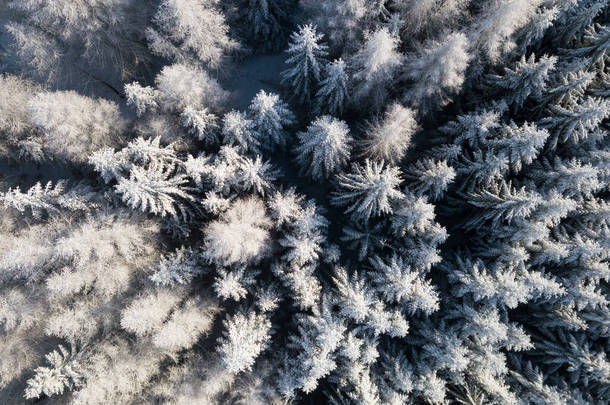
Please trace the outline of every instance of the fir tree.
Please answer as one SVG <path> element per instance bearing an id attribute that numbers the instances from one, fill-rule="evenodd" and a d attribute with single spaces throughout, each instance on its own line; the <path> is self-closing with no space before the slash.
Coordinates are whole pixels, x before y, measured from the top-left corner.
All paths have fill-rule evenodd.
<path id="1" fill-rule="evenodd" d="M 187 215 L 187 209 L 178 199 L 192 202 L 193 198 L 184 187 L 188 182 L 186 176 L 179 174 L 174 174 L 174 169 L 171 167 L 164 167 L 154 164 L 147 168 L 134 167 L 129 174 L 129 178 L 121 178 L 115 188 L 116 192 L 121 195 L 122 200 L 132 208 L 162 216 L 170 215 L 176 218 L 179 216 L 183 217 Z"/>
<path id="2" fill-rule="evenodd" d="M 468 39 L 464 34 L 456 33 L 448 36 L 442 43 L 436 42 L 427 44 L 425 48 L 416 55 L 407 59 L 403 76 L 414 83 L 404 96 L 404 102 L 410 105 L 416 106 L 423 102 L 426 106 L 442 105 L 447 104 L 451 96 L 459 91 L 463 85 L 465 72 L 469 64 L 471 57 L 469 53 Z"/>
<path id="3" fill-rule="evenodd" d="M 226 319 L 223 323 L 226 329 L 223 333 L 223 337 L 219 339 L 218 351 L 222 354 L 222 361 L 229 372 L 238 373 L 242 371 L 251 369 L 256 359 L 265 348 L 270 338 L 271 323 L 265 316 L 252 311 L 246 312 L 239 312 L 235 315 Z"/>
<path id="4" fill-rule="evenodd" d="M 300 144 L 296 147 L 297 159 L 302 168 L 302 171 L 316 180 L 327 178 L 346 164 L 350 156 L 350 142 L 349 129 L 346 123 L 326 115 L 318 118 L 309 125 L 306 132 L 299 132 L 297 135 Z"/>
<path id="5" fill-rule="evenodd" d="M 84 381 L 78 360 L 82 353 L 76 353 L 73 348 L 71 353 L 61 345 L 56 349 L 44 356 L 51 367 L 38 367 L 35 371 L 35 376 L 27 381 L 28 387 L 26 388 L 24 397 L 27 399 L 38 398 L 43 394 L 47 396 L 59 395 L 63 394 L 65 388 L 72 389 L 83 385 Z"/>
<path id="6" fill-rule="evenodd" d="M 217 117 L 205 108 L 201 110 L 197 110 L 187 105 L 181 115 L 183 119 L 183 126 L 189 128 L 190 128 L 189 132 L 196 135 L 199 140 L 203 140 L 208 145 L 214 145 L 219 141 L 216 133 L 217 123 Z"/>
<path id="7" fill-rule="evenodd" d="M 156 285 L 173 286 L 177 284 L 187 284 L 195 277 L 205 273 L 207 269 L 200 264 L 198 260 L 198 253 L 186 248 L 182 247 L 171 254 L 161 259 L 154 270 L 154 273 L 149 277 Z"/>
<path id="8" fill-rule="evenodd" d="M 346 69 L 346 63 L 340 58 L 326 64 L 324 69 L 323 78 L 320 83 L 320 87 L 316 93 L 316 111 L 326 114 L 334 115 L 338 115 L 342 114 L 346 106 L 349 102 L 349 78 Z"/>
<path id="9" fill-rule="evenodd" d="M 355 72 L 354 71 L 353 77 L 356 82 L 354 90 L 354 101 L 364 102 L 374 107 L 382 104 L 387 95 L 387 87 L 395 75 L 396 70 L 402 61 L 402 56 L 398 51 L 399 39 L 392 35 L 385 27 L 369 34 L 363 46 L 353 57 L 351 63 Z"/>
<path id="10" fill-rule="evenodd" d="M 269 48 L 274 49 L 282 42 L 284 34 L 283 26 L 288 18 L 289 7 L 289 3 L 284 0 L 245 0 L 242 6 L 246 21 L 252 33 L 252 40 L 264 43 L 263 48 Z"/>
<path id="11" fill-rule="evenodd" d="M 550 146 L 554 148 L 559 144 L 570 143 L 578 143 L 588 138 L 592 132 L 597 128 L 601 121 L 610 115 L 610 103 L 605 99 L 598 99 L 591 97 L 585 97 L 576 104 L 566 108 L 556 105 L 551 105 L 547 108 L 550 114 L 539 122 L 542 127 L 549 129 L 551 133 Z"/>
<path id="12" fill-rule="evenodd" d="M 256 138 L 260 140 L 262 146 L 272 151 L 276 146 L 283 147 L 286 145 L 287 134 L 285 130 L 293 124 L 295 117 L 289 109 L 287 104 L 283 102 L 277 94 L 267 93 L 262 89 L 253 99 L 249 107 L 249 112 L 252 122 L 252 130 L 257 134 Z"/>
<path id="13" fill-rule="evenodd" d="M 502 89 L 507 93 L 506 100 L 507 104 L 512 105 L 517 109 L 521 108 L 528 97 L 533 97 L 540 96 L 545 88 L 548 78 L 549 72 L 553 70 L 557 59 L 554 57 L 543 56 L 536 62 L 533 53 L 527 60 L 524 55 L 521 60 L 516 64 L 515 69 L 506 68 L 505 76 L 489 76 L 489 80 L 492 85 Z"/>
<path id="14" fill-rule="evenodd" d="M 136 107 L 137 114 L 140 116 L 148 110 L 155 110 L 158 106 L 157 99 L 159 95 L 155 89 L 149 86 L 142 87 L 138 82 L 133 82 L 125 85 L 125 94 L 127 98 L 127 103 Z"/>
<path id="15" fill-rule="evenodd" d="M 404 178 L 408 183 L 408 189 L 418 195 L 427 195 L 434 199 L 439 199 L 447 189 L 456 176 L 455 170 L 448 165 L 446 161 L 436 161 L 429 159 L 415 161 L 415 164 L 407 169 L 404 174 Z"/>
<path id="16" fill-rule="evenodd" d="M 309 103 L 314 91 L 316 84 L 321 81 L 322 64 L 327 56 L 327 46 L 322 41 L 323 36 L 315 31 L 317 27 L 310 25 L 299 26 L 299 31 L 295 32 L 291 35 L 289 46 L 286 52 L 290 55 L 286 62 L 290 67 L 286 70 L 282 72 L 283 81 L 287 83 L 293 89 L 295 98 L 302 104 Z"/>
<path id="17" fill-rule="evenodd" d="M 223 137 L 223 144 L 228 145 L 233 145 L 239 148 L 240 151 L 244 152 L 250 150 L 256 152 L 260 144 L 260 142 L 257 136 L 258 134 L 253 131 L 252 122 L 245 113 L 233 110 L 225 115 L 223 119 L 222 133 Z"/>
<path id="18" fill-rule="evenodd" d="M 333 204 L 347 207 L 345 212 L 350 214 L 356 221 L 368 222 L 370 218 L 388 214 L 393 211 L 392 203 L 404 196 L 398 188 L 402 181 L 398 168 L 366 160 L 364 166 L 356 164 L 352 166 L 350 173 L 337 175 L 337 191 L 333 192 L 332 197 Z"/>
<path id="19" fill-rule="evenodd" d="M 217 66 L 226 52 L 237 47 L 237 43 L 228 36 L 229 29 L 224 20 L 224 16 L 216 7 L 216 2 L 208 0 L 201 1 L 197 0 L 162 0 L 154 17 L 155 28 L 147 28 L 146 33 L 150 49 L 155 53 L 178 62 L 190 61 L 194 58 L 200 62 L 212 66 Z"/>
<path id="20" fill-rule="evenodd" d="M 369 125 L 365 138 L 361 143 L 362 155 L 372 157 L 377 159 L 395 163 L 403 157 L 411 143 L 411 139 L 418 127 L 415 117 L 415 112 L 398 104 L 392 104 L 387 110 L 382 118 Z"/>

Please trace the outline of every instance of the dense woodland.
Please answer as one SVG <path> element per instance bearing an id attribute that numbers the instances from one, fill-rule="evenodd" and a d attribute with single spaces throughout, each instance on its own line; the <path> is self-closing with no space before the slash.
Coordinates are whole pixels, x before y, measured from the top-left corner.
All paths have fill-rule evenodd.
<path id="1" fill-rule="evenodd" d="M 171 404 L 175 405 L 384 404 L 608 404 L 610 400 L 609 318 L 610 192 L 610 0 L 0 0 L 0 404 Z"/>

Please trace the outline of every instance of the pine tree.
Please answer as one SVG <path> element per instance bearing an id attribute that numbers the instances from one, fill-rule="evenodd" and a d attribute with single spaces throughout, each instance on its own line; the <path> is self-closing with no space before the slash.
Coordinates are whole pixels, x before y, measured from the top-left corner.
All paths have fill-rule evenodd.
<path id="1" fill-rule="evenodd" d="M 223 336 L 217 340 L 219 343 L 218 350 L 221 354 L 223 363 L 229 372 L 236 373 L 251 369 L 256 359 L 265 348 L 270 340 L 271 324 L 265 315 L 249 310 L 251 311 L 240 311 L 231 317 L 227 317 L 223 322 L 224 329 Z"/>
<path id="2" fill-rule="evenodd" d="M 63 210 L 67 212 L 87 212 L 96 205 L 91 201 L 92 197 L 91 190 L 84 186 L 76 186 L 68 191 L 65 190 L 66 182 L 61 180 L 54 185 L 49 181 L 44 187 L 38 182 L 25 193 L 21 192 L 19 186 L 4 193 L 0 193 L 0 200 L 5 207 L 10 207 L 16 209 L 19 213 L 24 214 L 28 208 L 34 219 L 38 220 L 42 219 L 43 215 L 53 216 L 60 215 Z"/>
<path id="3" fill-rule="evenodd" d="M 368 159 L 364 161 L 364 166 L 357 164 L 352 165 L 351 173 L 337 175 L 337 190 L 331 194 L 331 201 L 336 205 L 347 206 L 345 213 L 350 213 L 354 220 L 366 223 L 372 218 L 393 212 L 392 203 L 400 199 L 404 195 L 398 188 L 402 181 L 399 169 L 392 166 L 387 166 L 383 163 L 372 162 Z"/>
<path id="4" fill-rule="evenodd" d="M 248 288 L 250 288 L 256 283 L 255 276 L 259 273 L 256 271 L 250 271 L 246 274 L 246 267 L 240 267 L 233 271 L 227 271 L 222 268 L 219 272 L 219 276 L 215 278 L 213 287 L 218 297 L 224 300 L 231 299 L 235 301 L 240 301 L 244 299 L 248 293 Z"/>
<path id="5" fill-rule="evenodd" d="M 589 65 L 600 64 L 600 71 L 604 71 L 606 63 L 609 57 L 608 54 L 608 49 L 610 46 L 610 28 L 605 25 L 597 25 L 587 28 L 583 41 L 585 46 L 572 50 L 568 51 L 568 55 L 575 57 L 584 57 L 589 59 Z"/>
<path id="6" fill-rule="evenodd" d="M 415 112 L 396 103 L 389 106 L 382 118 L 369 125 L 365 139 L 361 141 L 362 155 L 371 157 L 380 160 L 384 160 L 391 163 L 397 163 L 403 157 L 410 145 L 412 136 L 419 127 L 415 119 Z"/>
<path id="7" fill-rule="evenodd" d="M 215 145 L 218 141 L 218 137 L 216 132 L 217 126 L 217 116 L 205 109 L 197 110 L 187 105 L 181 114 L 183 121 L 183 126 L 189 128 L 190 128 L 189 132 L 196 135 L 198 139 L 204 141 L 208 145 Z"/>
<path id="8" fill-rule="evenodd" d="M 584 70 L 580 70 L 575 72 L 568 71 L 564 73 L 558 72 L 552 83 L 552 88 L 548 89 L 539 99 L 542 107 L 552 104 L 567 107 L 574 104 L 585 95 L 585 91 L 593 81 L 596 75 L 592 72 L 588 72 Z"/>
<path id="9" fill-rule="evenodd" d="M 163 0 L 159 6 L 153 20 L 156 28 L 147 28 L 146 33 L 150 49 L 155 53 L 166 58 L 179 62 L 190 61 L 194 58 L 201 63 L 214 67 L 218 66 L 225 53 L 234 49 L 239 45 L 228 36 L 229 28 L 226 24 L 223 15 L 216 7 L 216 2 L 212 0 Z"/>
<path id="10" fill-rule="evenodd" d="M 356 250 L 358 253 L 358 260 L 362 261 L 367 257 L 373 254 L 376 249 L 381 249 L 384 243 L 383 238 L 383 234 L 381 233 L 383 222 L 374 226 L 363 226 L 357 223 L 352 226 L 345 226 L 343 229 L 343 235 L 340 240 L 350 243 L 350 248 Z"/>
<path id="11" fill-rule="evenodd" d="M 284 62 L 290 66 L 287 70 L 282 72 L 283 82 L 287 82 L 294 92 L 294 96 L 301 104 L 305 104 L 309 103 L 316 85 L 321 79 L 322 64 L 327 56 L 327 46 L 321 42 L 323 35 L 316 33 L 316 27 L 311 25 L 300 26 L 298 31 L 293 33 L 290 40 L 289 47 L 286 52 L 291 56 Z"/>
<path id="12" fill-rule="evenodd" d="M 544 36 L 552 26 L 560 14 L 560 8 L 557 6 L 551 6 L 539 9 L 528 24 L 519 31 L 517 35 L 519 39 L 517 42 L 520 45 L 518 50 L 521 54 L 525 54 L 528 47 L 532 47 L 539 48 L 540 43 Z"/>
<path id="13" fill-rule="evenodd" d="M 556 105 L 550 105 L 548 108 L 549 116 L 539 121 L 540 126 L 549 129 L 551 133 L 550 144 L 551 148 L 556 148 L 560 144 L 577 144 L 588 138 L 601 122 L 610 115 L 610 102 L 606 99 L 600 99 L 592 97 L 585 97 L 576 104 L 567 108 Z"/>
<path id="14" fill-rule="evenodd" d="M 130 170 L 129 178 L 121 178 L 115 187 L 115 191 L 120 195 L 124 202 L 134 209 L 138 209 L 144 212 L 149 212 L 164 217 L 169 215 L 175 218 L 187 216 L 188 210 L 178 199 L 185 201 L 192 201 L 193 197 L 188 193 L 185 187 L 188 181 L 185 175 L 174 173 L 174 168 L 170 166 L 163 167 L 157 164 L 152 164 L 147 168 L 135 167 Z"/>
<path id="15" fill-rule="evenodd" d="M 372 290 L 368 288 L 364 279 L 359 277 L 357 273 L 353 273 L 351 277 L 348 274 L 345 269 L 341 267 L 337 267 L 334 272 L 333 281 L 338 291 L 338 297 L 341 303 L 341 314 L 346 317 L 356 322 L 363 323 L 373 308 L 376 298 Z"/>
<path id="16" fill-rule="evenodd" d="M 402 201 L 399 208 L 390 219 L 390 228 L 395 236 L 402 237 L 408 234 L 412 234 L 423 233 L 429 230 L 433 223 L 434 217 L 434 206 L 427 202 L 425 198 L 421 197 L 406 196 Z"/>
<path id="17" fill-rule="evenodd" d="M 139 137 L 128 143 L 127 147 L 117 154 L 120 159 L 125 155 L 129 158 L 130 162 L 140 166 L 148 164 L 168 165 L 177 164 L 179 160 L 176 155 L 175 144 L 170 144 L 165 146 L 161 146 L 161 138 L 159 137 L 146 139 L 141 137 Z M 126 163 L 127 168 L 131 169 L 130 165 Z"/>
<path id="18" fill-rule="evenodd" d="M 468 223 L 470 227 L 474 227 L 489 220 L 495 225 L 505 221 L 509 223 L 516 218 L 521 218 L 529 216 L 535 208 L 542 204 L 543 200 L 538 193 L 527 191 L 524 186 L 520 189 L 515 189 L 511 184 L 501 181 L 493 184 L 488 188 L 476 193 L 469 194 L 469 204 L 485 210 Z"/>
<path id="19" fill-rule="evenodd" d="M 451 100 L 450 96 L 460 91 L 465 79 L 465 73 L 471 59 L 467 37 L 461 33 L 450 34 L 443 42 L 436 42 L 428 43 L 418 54 L 408 58 L 402 76 L 414 83 L 404 95 L 403 99 L 406 104 L 417 106 L 422 103 L 429 108 L 436 105 L 443 106 Z"/>
<path id="20" fill-rule="evenodd" d="M 203 274 L 208 270 L 198 261 L 199 253 L 185 247 L 181 247 L 169 255 L 163 257 L 155 267 L 154 272 L 150 277 L 151 281 L 158 285 L 167 286 L 173 286 L 179 284 L 187 284 L 195 277 Z"/>
<path id="21" fill-rule="evenodd" d="M 346 63 L 340 58 L 326 64 L 324 70 L 323 79 L 320 83 L 320 86 L 316 94 L 316 111 L 323 113 L 323 114 L 338 115 L 342 114 L 350 99 L 349 88 L 349 78 L 346 69 Z"/>
<path id="22" fill-rule="evenodd" d="M 500 136 L 489 141 L 489 145 L 495 149 L 500 151 L 507 157 L 512 169 L 516 172 L 519 172 L 523 166 L 531 164 L 538 155 L 544 146 L 549 136 L 548 131 L 539 129 L 535 124 L 525 123 L 520 127 L 513 122 L 500 130 Z"/>
<path id="23" fill-rule="evenodd" d="M 124 91 L 127 98 L 127 104 L 132 105 L 136 107 L 137 115 L 139 116 L 143 115 L 147 111 L 154 111 L 158 106 L 157 100 L 159 96 L 157 91 L 153 88 L 149 86 L 142 87 L 138 81 L 125 85 Z"/>
<path id="24" fill-rule="evenodd" d="M 462 115 L 458 115 L 457 120 L 449 122 L 439 130 L 452 138 L 455 144 L 460 145 L 467 143 L 472 147 L 478 147 L 494 134 L 494 129 L 500 127 L 500 119 L 504 108 L 498 108 L 498 110 L 494 109 L 487 109 Z M 505 107 L 505 104 L 498 107 Z"/>
<path id="25" fill-rule="evenodd" d="M 204 258 L 221 266 L 226 266 L 238 263 L 256 263 L 269 253 L 269 244 L 270 240 L 269 229 L 271 225 L 271 221 L 267 216 L 264 205 L 260 199 L 251 196 L 251 198 L 238 200 L 216 221 L 209 223 L 204 230 L 204 250 L 202 254 Z"/>
<path id="26" fill-rule="evenodd" d="M 83 353 L 76 353 L 73 348 L 71 352 L 60 345 L 57 350 L 54 350 L 44 356 L 51 367 L 38 367 L 35 371 L 35 376 L 27 381 L 28 387 L 26 388 L 24 397 L 27 399 L 38 398 L 43 394 L 47 396 L 62 395 L 66 387 L 70 389 L 81 387 L 84 383 L 84 379 L 80 368 L 79 359 Z"/>
<path id="27" fill-rule="evenodd" d="M 602 11 L 606 5 L 605 0 L 581 0 L 575 1 L 567 2 L 563 8 L 556 25 L 553 30 L 553 41 L 555 45 L 562 46 L 566 44 L 572 43 L 581 39 L 585 30 Z"/>
<path id="28" fill-rule="evenodd" d="M 490 84 L 504 90 L 507 94 L 505 99 L 508 105 L 512 105 L 517 109 L 521 108 L 528 97 L 539 97 L 546 88 L 546 81 L 548 80 L 549 72 L 553 70 L 557 60 L 556 57 L 543 56 L 536 62 L 533 53 L 527 60 L 524 55 L 513 69 L 505 68 L 505 74 L 502 76 L 493 75 L 488 77 Z"/>
<path id="29" fill-rule="evenodd" d="M 308 394 L 317 388 L 319 380 L 333 371 L 337 366 L 336 359 L 338 350 L 346 332 L 346 327 L 343 320 L 330 310 L 330 306 L 326 297 L 319 306 L 314 307 L 312 315 L 299 315 L 297 319 L 298 334 L 290 336 L 291 344 L 297 351 L 296 356 L 286 356 L 280 375 L 278 383 L 280 392 L 287 397 L 294 397 L 299 389 Z"/>
<path id="30" fill-rule="evenodd" d="M 299 216 L 302 210 L 301 204 L 303 199 L 303 197 L 297 194 L 295 190 L 292 188 L 285 191 L 275 191 L 271 196 L 267 203 L 270 210 L 270 214 L 275 223 L 276 227 L 278 227 L 290 222 L 294 219 Z"/>
<path id="31" fill-rule="evenodd" d="M 416 162 L 405 170 L 404 177 L 408 184 L 408 188 L 418 196 L 427 195 L 433 200 L 437 200 L 442 197 L 448 186 L 452 183 L 456 176 L 455 170 L 444 161 L 436 161 L 429 159 L 421 159 Z"/>
<path id="32" fill-rule="evenodd" d="M 292 219 L 287 225 L 287 229 L 282 239 L 279 240 L 280 245 L 286 250 L 281 259 L 292 266 L 305 266 L 317 264 L 323 249 L 323 245 L 326 240 L 326 231 L 329 224 L 327 219 L 319 213 L 320 210 L 312 200 L 302 205 L 302 209 Z"/>
<path id="33" fill-rule="evenodd" d="M 286 144 L 287 132 L 284 130 L 294 124 L 295 119 L 294 114 L 288 109 L 288 105 L 282 101 L 278 95 L 273 93 L 267 93 L 262 89 L 253 99 L 249 107 L 249 115 L 252 122 L 252 131 L 256 133 L 256 137 L 261 143 L 263 147 L 272 151 L 277 146 L 283 148 Z"/>
<path id="34" fill-rule="evenodd" d="M 261 159 L 260 155 L 257 155 L 256 159 L 244 158 L 239 164 L 239 173 L 236 177 L 237 184 L 242 191 L 255 191 L 262 196 L 269 192 L 273 187 L 273 182 L 277 179 L 278 173 L 270 163 Z"/>
<path id="35" fill-rule="evenodd" d="M 283 39 L 284 34 L 282 26 L 288 18 L 289 4 L 284 0 L 245 0 L 243 6 L 246 21 L 252 33 L 252 40 L 258 42 L 257 45 L 262 43 L 264 47 L 273 49 L 280 44 Z"/>
<path id="36" fill-rule="evenodd" d="M 257 152 L 261 141 L 258 138 L 259 133 L 253 131 L 253 124 L 252 120 L 248 119 L 246 113 L 233 110 L 224 115 L 223 121 L 222 131 L 223 139 L 223 144 L 236 146 L 240 151 L 244 152 L 248 151 Z"/>
<path id="37" fill-rule="evenodd" d="M 362 25 L 368 25 L 365 20 L 369 11 L 374 10 L 378 4 L 374 4 L 373 7 L 368 7 L 364 0 L 359 0 L 355 1 L 349 0 L 305 0 L 301 2 L 304 10 L 308 12 L 314 22 L 327 36 L 333 51 L 347 49 L 351 52 L 355 49 L 358 42 L 362 40 L 362 32 L 367 28 Z"/>
<path id="38" fill-rule="evenodd" d="M 400 303 L 405 304 L 411 314 L 420 311 L 429 314 L 439 309 L 439 297 L 433 286 L 429 282 L 422 278 L 419 272 L 412 270 L 399 256 L 392 256 L 387 262 L 378 257 L 372 258 L 371 263 L 376 271 L 371 277 L 377 291 L 382 294 L 387 302 L 394 303 Z"/>
<path id="39" fill-rule="evenodd" d="M 599 178 L 599 169 L 589 164 L 585 164 L 575 159 L 564 161 L 557 158 L 552 161 L 542 160 L 539 164 L 534 166 L 529 174 L 530 178 L 534 179 L 541 188 L 547 190 L 552 189 L 565 196 L 570 197 L 575 197 L 580 200 L 586 197 L 591 197 L 593 193 L 600 191 L 604 188 L 604 184 L 600 183 Z"/>
<path id="40" fill-rule="evenodd" d="M 318 118 L 309 125 L 306 132 L 299 132 L 297 135 L 300 144 L 294 149 L 297 154 L 297 159 L 302 168 L 302 171 L 316 180 L 327 178 L 346 164 L 350 156 L 350 144 L 351 138 L 349 134 L 349 129 L 346 123 L 329 116 L 323 116 Z"/>
<path id="41" fill-rule="evenodd" d="M 501 179 L 510 169 L 508 157 L 504 153 L 491 150 L 484 153 L 477 150 L 471 157 L 468 153 L 461 156 L 455 164 L 457 175 L 463 179 L 459 189 L 470 191 L 478 188 L 476 187 L 486 187 L 491 185 L 497 180 Z"/>
<path id="42" fill-rule="evenodd" d="M 352 58 L 351 65 L 354 70 L 353 79 L 355 80 L 354 91 L 354 101 L 363 102 L 376 108 L 381 105 L 387 96 L 387 87 L 395 75 L 396 71 L 402 60 L 402 56 L 398 51 L 400 40 L 394 36 L 385 28 L 382 28 L 369 34 L 363 46 Z"/>

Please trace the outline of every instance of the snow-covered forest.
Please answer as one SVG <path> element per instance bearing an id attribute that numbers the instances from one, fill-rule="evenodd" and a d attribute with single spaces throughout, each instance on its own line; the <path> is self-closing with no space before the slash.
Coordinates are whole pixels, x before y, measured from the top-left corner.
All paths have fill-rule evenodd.
<path id="1" fill-rule="evenodd" d="M 610 0 L 0 0 L 0 404 L 201 405 L 357 404 L 574 405 L 610 403 L 610 137 Z"/>

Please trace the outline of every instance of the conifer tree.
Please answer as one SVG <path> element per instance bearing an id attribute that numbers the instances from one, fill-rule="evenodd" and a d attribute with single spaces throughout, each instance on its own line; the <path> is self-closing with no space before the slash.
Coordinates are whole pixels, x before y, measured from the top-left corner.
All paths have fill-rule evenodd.
<path id="1" fill-rule="evenodd" d="M 489 80 L 491 84 L 502 89 L 507 93 L 506 98 L 507 104 L 512 105 L 516 108 L 521 108 L 528 97 L 533 97 L 540 96 L 546 85 L 546 81 L 548 80 L 549 72 L 553 70 L 557 59 L 554 57 L 543 56 L 536 62 L 533 53 L 527 60 L 524 55 L 521 60 L 516 64 L 515 69 L 506 68 L 505 76 L 490 76 Z"/>
<path id="2" fill-rule="evenodd" d="M 259 134 L 253 131 L 253 125 L 252 120 L 248 119 L 246 113 L 233 110 L 224 115 L 222 129 L 223 140 L 223 144 L 230 145 L 238 147 L 240 151 L 245 152 L 249 150 L 257 152 L 260 144 L 258 137 Z"/>
<path id="3" fill-rule="evenodd" d="M 424 49 L 414 56 L 407 59 L 403 76 L 414 83 L 404 96 L 404 102 L 410 105 L 417 106 L 422 102 L 429 106 L 444 105 L 449 101 L 451 96 L 460 90 L 464 82 L 464 75 L 471 59 L 467 37 L 461 33 L 455 33 L 448 36 L 442 43 L 434 42 L 427 44 Z"/>
<path id="4" fill-rule="evenodd" d="M 296 147 L 297 159 L 302 168 L 302 171 L 316 180 L 327 178 L 338 170 L 347 163 L 350 155 L 350 142 L 349 129 L 346 123 L 329 116 L 321 116 L 309 125 L 306 132 L 299 132 L 297 135 L 300 144 Z"/>
<path id="5" fill-rule="evenodd" d="M 197 110 L 187 105 L 181 115 L 184 120 L 182 126 L 190 128 L 189 132 L 196 135 L 199 140 L 203 140 L 208 145 L 212 145 L 217 143 L 218 139 L 216 131 L 217 125 L 217 117 L 205 108 L 201 110 Z"/>
<path id="6" fill-rule="evenodd" d="M 548 107 L 549 115 L 538 122 L 542 127 L 548 128 L 551 133 L 550 146 L 554 148 L 561 144 L 577 144 L 588 138 L 603 120 L 610 115 L 610 103 L 605 99 L 599 99 L 592 97 L 585 97 L 573 105 L 566 108 L 556 105 L 551 105 Z"/>
<path id="7" fill-rule="evenodd" d="M 157 91 L 153 88 L 149 86 L 142 86 L 137 82 L 133 82 L 125 85 L 125 94 L 127 98 L 127 103 L 136 107 L 138 116 L 140 116 L 148 110 L 153 110 L 158 107 L 157 99 L 159 96 Z"/>
<path id="8" fill-rule="evenodd" d="M 346 63 L 340 58 L 326 64 L 324 69 L 323 78 L 320 83 L 320 87 L 316 93 L 316 110 L 324 114 L 337 115 L 341 115 L 349 101 L 349 78 L 346 69 Z"/>
<path id="9" fill-rule="evenodd" d="M 289 85 L 294 91 L 294 97 L 302 104 L 309 103 L 313 94 L 316 84 L 321 81 L 322 64 L 327 56 L 327 46 L 322 41 L 323 35 L 317 33 L 315 26 L 309 25 L 304 25 L 291 35 L 289 46 L 287 50 L 289 57 L 285 63 L 289 65 L 288 69 L 282 72 L 283 81 Z"/>
<path id="10" fill-rule="evenodd" d="M 345 212 L 350 214 L 355 221 L 368 222 L 371 217 L 377 217 L 393 212 L 392 203 L 404 196 L 398 188 L 402 181 L 398 168 L 380 163 L 373 162 L 367 159 L 363 165 L 353 164 L 350 173 L 337 175 L 337 189 L 332 195 L 333 204 L 347 207 Z"/>
<path id="11" fill-rule="evenodd" d="M 361 141 L 362 155 L 367 156 L 392 163 L 396 163 L 403 157 L 411 143 L 411 139 L 418 127 L 415 117 L 415 112 L 397 103 L 390 105 L 382 118 L 378 119 L 368 127 L 365 139 Z"/>
<path id="12" fill-rule="evenodd" d="M 223 333 L 223 337 L 219 339 L 218 351 L 222 354 L 222 361 L 229 372 L 238 373 L 242 371 L 251 369 L 256 359 L 265 348 L 270 338 L 271 324 L 264 314 L 260 314 L 251 310 L 246 312 L 239 312 L 232 317 L 226 319 L 223 323 L 226 329 Z"/>
<path id="13" fill-rule="evenodd" d="M 428 195 L 432 199 L 439 199 L 447 189 L 450 183 L 454 180 L 456 175 L 454 169 L 448 165 L 446 161 L 436 161 L 429 159 L 419 160 L 405 171 L 404 177 L 408 184 L 408 189 L 418 195 Z"/>
<path id="14" fill-rule="evenodd" d="M 244 0 L 242 5 L 243 13 L 251 31 L 252 35 L 252 40 L 257 42 L 257 46 L 262 43 L 263 49 L 275 49 L 282 42 L 284 34 L 283 25 L 287 21 L 290 6 L 288 2 L 284 0 Z"/>
<path id="15" fill-rule="evenodd" d="M 351 63 L 354 70 L 353 78 L 356 82 L 354 90 L 354 100 L 368 104 L 374 107 L 382 104 L 387 95 L 387 87 L 395 75 L 396 71 L 402 60 L 402 56 L 397 50 L 400 40 L 389 32 L 387 28 L 383 28 L 369 34 L 363 46 L 353 57 Z"/>
<path id="16" fill-rule="evenodd" d="M 257 134 L 256 137 L 261 142 L 262 146 L 272 151 L 276 146 L 283 148 L 286 144 L 286 128 L 290 127 L 294 122 L 294 114 L 288 109 L 288 105 L 282 101 L 278 95 L 261 90 L 253 99 L 249 107 L 249 114 L 252 121 L 252 130 Z"/>
<path id="17" fill-rule="evenodd" d="M 153 19 L 155 27 L 149 27 L 146 31 L 146 36 L 149 42 L 150 49 L 157 54 L 177 62 L 184 62 L 194 60 L 213 67 L 218 66 L 225 53 L 237 48 L 237 42 L 228 36 L 229 28 L 226 24 L 223 15 L 217 8 L 216 2 L 212 0 L 162 0 Z"/>
<path id="18" fill-rule="evenodd" d="M 47 396 L 61 395 L 67 387 L 69 390 L 84 385 L 83 376 L 79 370 L 80 366 L 78 360 L 81 354 L 75 353 L 74 348 L 71 353 L 61 345 L 56 349 L 44 356 L 51 367 L 37 367 L 34 377 L 28 380 L 28 387 L 26 388 L 24 397 L 27 399 L 38 398 L 43 394 Z"/>
<path id="19" fill-rule="evenodd" d="M 186 176 L 181 174 L 174 174 L 174 168 L 170 167 L 160 167 L 156 163 L 146 168 L 134 167 L 129 174 L 129 178 L 125 177 L 120 179 L 118 183 L 115 187 L 117 193 L 120 194 L 124 202 L 132 208 L 162 216 L 183 217 L 187 216 L 187 208 L 177 200 L 179 198 L 188 201 L 194 198 L 185 190 L 185 186 L 188 182 Z"/>

